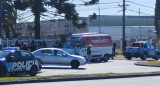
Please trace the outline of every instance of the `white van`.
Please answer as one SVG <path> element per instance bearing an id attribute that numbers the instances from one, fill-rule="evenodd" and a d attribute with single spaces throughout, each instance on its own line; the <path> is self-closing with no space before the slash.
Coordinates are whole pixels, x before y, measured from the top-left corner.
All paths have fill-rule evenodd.
<path id="1" fill-rule="evenodd" d="M 106 62 L 110 59 L 108 58 L 112 56 L 112 40 L 110 35 L 106 34 L 89 33 L 80 33 L 78 34 L 72 34 L 72 35 L 63 46 L 62 49 L 72 54 L 76 54 L 86 57 L 87 55 L 87 48 L 90 44 L 92 45 L 91 50 L 91 54 L 92 58 L 90 59 L 100 59 L 105 61 Z M 78 50 L 77 48 L 78 45 Z"/>

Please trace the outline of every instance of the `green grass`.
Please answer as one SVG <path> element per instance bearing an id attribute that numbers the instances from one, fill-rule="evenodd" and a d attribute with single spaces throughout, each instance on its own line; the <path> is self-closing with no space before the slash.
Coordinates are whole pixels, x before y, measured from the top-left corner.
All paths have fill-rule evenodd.
<path id="1" fill-rule="evenodd" d="M 0 77 L 0 82 L 3 81 L 14 81 L 25 80 L 38 79 L 41 77 L 35 76 L 36 77 L 23 76 L 18 76 L 20 77 L 16 76 L 18 77 Z"/>
<path id="2" fill-rule="evenodd" d="M 60 79 L 75 78 L 80 78 L 95 77 L 102 77 L 117 76 L 131 75 L 135 75 L 142 74 L 144 73 L 98 73 L 96 74 L 73 74 L 61 75 L 47 76 L 42 76 L 44 77 L 40 76 L 31 77 L 29 76 L 24 76 L 10 77 L 2 77 L 0 78 L 0 82 L 15 81 L 19 81 L 34 80 L 41 80 L 56 79 Z M 148 74 L 159 73 L 160 73 L 160 71 L 156 72 L 152 72 Z M 146 72 L 145 74 L 147 74 Z"/>
<path id="3" fill-rule="evenodd" d="M 160 61 L 145 61 L 143 62 L 136 62 L 136 64 L 142 64 L 147 65 L 160 66 Z"/>

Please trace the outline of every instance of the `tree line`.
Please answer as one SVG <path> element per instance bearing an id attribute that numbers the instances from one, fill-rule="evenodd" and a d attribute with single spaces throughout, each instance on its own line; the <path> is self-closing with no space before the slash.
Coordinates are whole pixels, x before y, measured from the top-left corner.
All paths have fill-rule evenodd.
<path id="1" fill-rule="evenodd" d="M 72 20 L 73 25 L 77 26 L 82 25 L 86 24 L 85 23 L 79 24 L 77 23 L 78 17 L 78 13 L 75 8 L 77 6 L 69 1 L 71 0 L 2 0 L 2 6 L 4 11 L 7 10 L 7 11 L 8 12 L 3 15 L 7 14 L 8 15 L 2 18 L 6 18 L 8 19 L 4 19 L 3 24 L 4 31 L 6 32 L 6 37 L 9 38 L 10 38 L 11 34 L 13 38 L 19 35 L 14 31 L 14 26 L 16 22 L 17 14 L 17 10 L 25 11 L 26 9 L 30 9 L 31 11 L 34 15 L 35 16 L 34 21 L 34 25 L 35 39 L 40 39 L 40 18 L 42 13 L 47 12 L 47 7 L 52 7 L 52 8 L 57 10 L 55 11 L 59 14 L 64 14 L 65 19 L 70 20 Z M 84 5 L 86 6 L 95 4 L 99 2 L 99 0 L 83 0 Z"/>

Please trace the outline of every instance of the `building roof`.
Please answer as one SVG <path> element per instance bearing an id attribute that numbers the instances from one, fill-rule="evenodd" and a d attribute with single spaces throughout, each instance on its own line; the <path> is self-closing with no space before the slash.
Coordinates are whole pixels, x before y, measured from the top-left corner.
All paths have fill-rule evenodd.
<path id="1" fill-rule="evenodd" d="M 118 16 L 106 15 L 100 15 L 100 24 L 99 22 L 99 18 L 97 15 L 97 19 L 93 20 L 90 21 L 92 22 L 89 22 L 89 26 L 99 26 L 99 24 L 102 26 L 122 26 L 122 16 Z M 126 16 L 125 19 L 126 20 L 125 23 L 126 26 L 154 26 L 154 16 Z"/>

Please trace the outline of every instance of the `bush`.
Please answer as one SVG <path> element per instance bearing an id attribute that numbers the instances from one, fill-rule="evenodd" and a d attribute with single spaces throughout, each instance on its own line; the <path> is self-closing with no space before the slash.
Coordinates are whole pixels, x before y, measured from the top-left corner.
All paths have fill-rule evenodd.
<path id="1" fill-rule="evenodd" d="M 122 55 L 122 51 L 123 50 L 119 49 L 117 50 L 116 50 L 115 54 L 118 55 Z"/>

